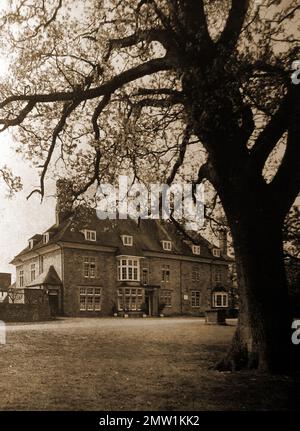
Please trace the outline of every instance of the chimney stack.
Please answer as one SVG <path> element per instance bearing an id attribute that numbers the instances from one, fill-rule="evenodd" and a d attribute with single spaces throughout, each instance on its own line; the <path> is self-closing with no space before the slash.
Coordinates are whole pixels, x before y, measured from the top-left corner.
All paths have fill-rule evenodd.
<path id="1" fill-rule="evenodd" d="M 56 226 L 58 226 L 72 214 L 72 210 L 73 202 L 72 204 L 73 193 L 72 182 L 69 180 L 64 178 L 56 181 L 56 194 L 57 198 L 56 209 Z"/>
<path id="2" fill-rule="evenodd" d="M 222 254 L 227 255 L 227 231 L 225 228 L 221 228 L 220 230 L 219 228 L 219 247 L 221 251 Z"/>

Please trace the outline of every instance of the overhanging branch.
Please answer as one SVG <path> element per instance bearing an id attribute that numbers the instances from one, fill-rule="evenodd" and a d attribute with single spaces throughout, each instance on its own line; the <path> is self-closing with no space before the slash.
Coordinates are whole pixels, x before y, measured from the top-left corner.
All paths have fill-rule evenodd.
<path id="1" fill-rule="evenodd" d="M 232 0 L 232 5 L 223 31 L 217 43 L 217 47 L 223 49 L 226 51 L 230 51 L 234 49 L 237 43 L 246 17 L 250 2 L 250 0 Z"/>

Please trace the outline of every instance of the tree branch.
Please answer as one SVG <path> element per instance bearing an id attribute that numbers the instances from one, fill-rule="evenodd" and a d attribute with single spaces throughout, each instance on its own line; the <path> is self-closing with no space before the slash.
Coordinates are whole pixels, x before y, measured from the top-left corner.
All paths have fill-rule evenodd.
<path id="1" fill-rule="evenodd" d="M 139 30 L 135 32 L 135 33 L 123 38 L 110 40 L 108 44 L 108 48 L 107 52 L 104 57 L 105 63 L 109 58 L 112 50 L 117 49 L 129 47 L 133 46 L 141 42 L 145 42 L 149 43 L 153 41 L 160 42 L 165 48 L 168 52 L 173 46 L 172 41 L 169 34 L 164 30 L 156 28 L 158 29 L 144 30 Z"/>
<path id="2" fill-rule="evenodd" d="M 11 103 L 17 101 L 23 101 L 30 102 L 35 104 L 40 103 L 47 103 L 63 101 L 70 101 L 75 100 L 82 101 L 92 99 L 112 93 L 126 84 L 145 76 L 161 71 L 171 69 L 174 65 L 171 60 L 171 59 L 166 56 L 162 58 L 153 59 L 123 72 L 99 86 L 85 90 L 81 89 L 69 92 L 60 92 L 44 93 L 28 95 L 15 95 L 7 97 L 4 101 L 0 103 L 0 109 L 5 107 Z M 5 120 L 1 119 L 3 125 Z M 26 116 L 21 120 L 23 121 Z"/>
<path id="3" fill-rule="evenodd" d="M 190 136 L 190 128 L 186 127 L 181 144 L 180 144 L 178 157 L 174 165 L 170 174 L 167 179 L 166 183 L 169 187 L 171 185 L 179 169 L 182 165 L 184 161 L 187 146 L 189 142 Z"/>
<path id="4" fill-rule="evenodd" d="M 290 117 L 292 113 L 295 108 L 295 103 L 294 90 L 290 88 L 290 90 L 281 103 L 279 108 L 273 116 L 269 122 L 260 134 L 250 152 L 251 159 L 251 163 L 255 163 L 254 164 L 258 170 L 262 170 L 267 159 L 269 155 L 273 149 L 276 145 L 278 141 L 286 131 L 288 127 L 290 121 Z"/>
<path id="5" fill-rule="evenodd" d="M 292 104 L 293 109 L 289 117 L 288 134 L 286 150 L 284 156 L 276 174 L 270 184 L 270 189 L 273 194 L 274 198 L 278 204 L 279 211 L 284 218 L 298 195 L 300 190 L 300 147 L 299 143 L 300 129 L 299 121 L 300 115 L 300 87 L 295 85 L 292 94 L 293 103 Z"/>
<path id="6" fill-rule="evenodd" d="M 82 101 L 75 101 L 72 103 L 67 103 L 63 108 L 61 117 L 56 126 L 53 132 L 51 143 L 48 151 L 46 159 L 42 167 L 43 167 L 40 180 L 40 189 L 36 189 L 31 192 L 27 197 L 28 200 L 31 197 L 33 193 L 39 193 L 43 200 L 45 187 L 44 186 L 44 182 L 47 171 L 49 165 L 56 145 L 56 141 L 64 127 L 69 116 L 77 107 Z"/>
<path id="7" fill-rule="evenodd" d="M 232 51 L 235 47 L 237 43 L 246 17 L 250 2 L 250 0 L 232 0 L 232 4 L 231 8 L 229 12 L 228 18 L 223 31 L 217 43 L 217 49 L 224 49 L 227 51 Z"/>
<path id="8" fill-rule="evenodd" d="M 153 59 L 123 72 L 101 85 L 97 87 L 84 90 L 80 89 L 68 92 L 59 92 L 34 94 L 28 95 L 24 94 L 7 97 L 0 105 L 0 109 L 5 107 L 13 102 L 22 101 L 28 102 L 26 107 L 21 112 L 14 120 L 0 119 L 0 124 L 5 124 L 9 121 L 13 122 L 12 124 L 8 124 L 8 126 L 21 124 L 36 103 L 48 103 L 55 102 L 74 101 L 74 103 L 79 103 L 83 101 L 111 94 L 119 88 L 132 81 L 157 72 L 170 69 L 174 66 L 169 58 L 163 57 L 164 58 Z"/>

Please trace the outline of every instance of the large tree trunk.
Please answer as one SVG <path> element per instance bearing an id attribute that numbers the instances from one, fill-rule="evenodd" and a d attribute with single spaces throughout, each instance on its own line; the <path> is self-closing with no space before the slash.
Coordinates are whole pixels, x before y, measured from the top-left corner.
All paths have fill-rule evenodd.
<path id="1" fill-rule="evenodd" d="M 296 351 L 291 341 L 291 329 L 292 317 L 289 312 L 288 289 L 284 266 L 282 232 L 284 218 L 299 190 L 298 137 L 297 114 L 299 117 L 299 99 L 297 95 L 287 100 L 273 123 L 265 128 L 263 136 L 250 151 L 248 147 L 249 139 L 255 127 L 253 118 L 243 100 L 238 83 L 235 78 L 224 74 L 232 85 L 230 91 L 221 78 L 222 65 L 217 65 L 217 74 L 213 74 L 214 69 L 208 67 L 204 75 L 210 71 L 213 78 L 210 82 L 201 81 L 201 68 L 189 69 L 182 79 L 182 86 L 189 102 L 187 108 L 188 118 L 194 132 L 207 150 L 208 156 L 207 162 L 199 169 L 198 182 L 205 178 L 211 182 L 218 194 L 228 220 L 233 238 L 238 280 L 240 304 L 240 312 L 238 326 L 230 351 L 217 368 L 225 370 L 232 369 L 253 368 L 274 373 L 287 373 L 292 370 L 297 362 L 295 352 L 299 358 L 300 347 Z M 267 158 L 285 129 L 288 129 L 287 149 L 280 166 L 271 184 L 266 182 L 262 173 Z M 287 106 L 292 114 L 285 119 Z"/>
<path id="2" fill-rule="evenodd" d="M 257 368 L 262 371 L 277 373 L 287 373 L 292 367 L 291 319 L 288 303 L 288 292 L 284 266 L 282 244 L 282 223 L 270 212 L 266 218 L 264 212 L 260 213 L 258 208 L 249 208 L 237 219 L 231 218 L 230 225 L 234 243 L 238 279 L 240 303 L 240 312 L 238 326 L 229 352 L 222 362 L 218 364 L 218 369 L 225 370 L 231 369 L 236 370 L 244 368 Z"/>

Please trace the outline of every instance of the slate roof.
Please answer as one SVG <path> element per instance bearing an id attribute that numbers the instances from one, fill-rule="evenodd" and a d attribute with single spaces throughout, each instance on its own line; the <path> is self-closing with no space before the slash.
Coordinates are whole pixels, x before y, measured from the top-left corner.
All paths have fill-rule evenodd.
<path id="1" fill-rule="evenodd" d="M 64 221 L 58 226 L 54 225 L 47 230 L 49 233 L 49 241 L 46 245 L 64 242 L 70 242 L 76 244 L 88 244 L 102 246 L 112 247 L 116 255 L 125 255 L 144 256 L 145 252 L 152 252 L 176 255 L 181 255 L 212 259 L 222 261 L 231 259 L 226 256 L 214 257 L 212 253 L 212 249 L 217 247 L 213 245 L 199 234 L 194 232 L 189 232 L 195 240 L 194 244 L 200 245 L 201 249 L 200 256 L 193 254 L 191 246 L 193 244 L 188 242 L 181 232 L 179 232 L 173 223 L 165 221 L 153 220 L 152 219 L 136 221 L 130 219 L 124 220 L 100 220 L 94 212 L 88 223 L 79 228 L 73 227 L 70 219 Z M 45 246 L 40 235 L 39 241 L 35 243 L 31 250 L 28 246 L 18 254 L 15 258 L 16 259 L 29 252 L 41 249 Z M 86 241 L 82 229 L 96 230 L 96 241 Z M 133 246 L 124 246 L 121 236 L 124 235 L 133 235 Z M 172 241 L 172 251 L 163 250 L 162 243 L 163 240 Z"/>
<path id="2" fill-rule="evenodd" d="M 53 285 L 58 286 L 56 285 L 61 285 L 62 283 L 54 267 L 51 264 L 48 271 L 46 272 L 41 273 L 35 280 L 26 286 L 27 287 L 32 287 L 40 285 Z"/>

